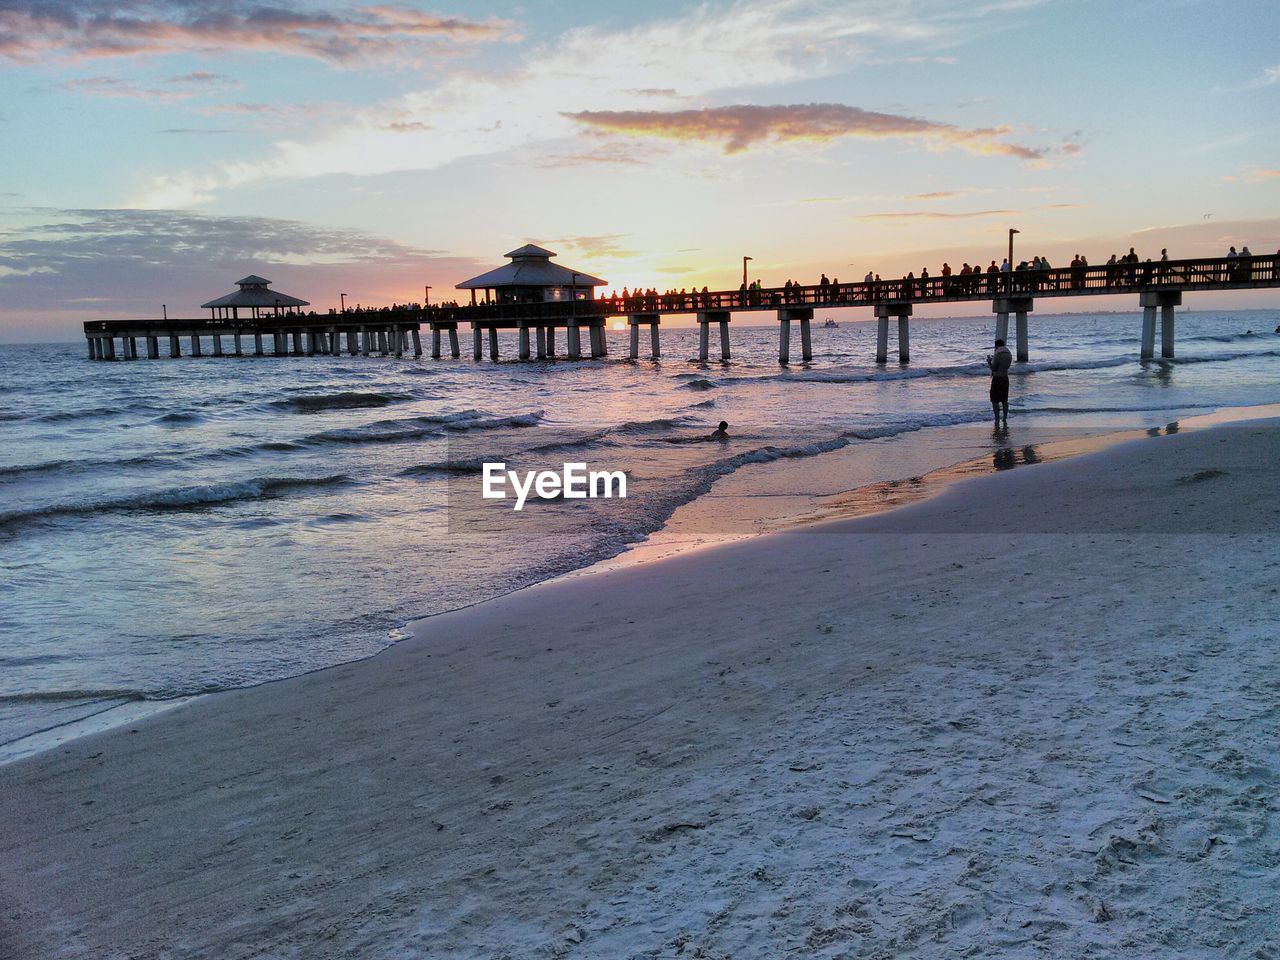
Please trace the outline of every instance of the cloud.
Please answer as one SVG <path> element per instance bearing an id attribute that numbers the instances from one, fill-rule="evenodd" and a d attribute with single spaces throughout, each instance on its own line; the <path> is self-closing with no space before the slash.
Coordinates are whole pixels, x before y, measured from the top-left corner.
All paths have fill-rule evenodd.
<path id="1" fill-rule="evenodd" d="M 1245 89 L 1253 89 L 1280 84 L 1280 65 L 1276 65 L 1264 69 L 1261 75 L 1247 82 L 1244 86 Z"/>
<path id="2" fill-rule="evenodd" d="M 568 237 L 545 241 L 536 241 L 541 245 L 554 247 L 558 245 L 564 245 L 574 253 L 590 259 L 621 259 L 639 256 L 636 251 L 625 248 L 620 242 L 626 237 L 622 234 L 606 234 L 600 235 Z"/>
<path id="3" fill-rule="evenodd" d="M 1221 179 L 1226 182 L 1261 183 L 1267 182 L 1280 177 L 1280 169 L 1270 168 L 1254 168 L 1247 173 L 1236 175 L 1224 175 Z"/>
<path id="4" fill-rule="evenodd" d="M 593 131 L 628 136 L 653 137 L 671 140 L 721 143 L 726 154 L 738 153 L 758 143 L 798 141 L 828 142 L 845 136 L 870 139 L 908 138 L 919 140 L 936 149 L 957 148 L 979 155 L 1000 155 L 1032 160 L 1042 159 L 1045 151 L 998 140 L 1010 131 L 1007 127 L 967 129 L 950 124 L 830 103 L 769 106 L 741 105 L 674 111 L 582 111 L 565 115 Z"/>
<path id="5" fill-rule="evenodd" d="M 955 191 L 934 191 L 906 196 L 904 199 L 911 200 L 918 200 L 922 201 L 926 200 L 947 199 L 959 196 L 961 192 Z"/>
<path id="6" fill-rule="evenodd" d="M 331 11 L 308 5 L 260 4 L 250 0 L 229 0 L 215 5 L 204 0 L 6 0 L 0 11 L 0 58 L 23 63 L 61 59 L 74 60 L 152 55 L 240 52 L 261 52 L 310 57 L 338 64 L 400 54 L 434 44 L 497 40 L 510 36 L 510 25 L 504 21 L 441 16 L 389 5 L 360 6 L 353 11 Z"/>
<path id="7" fill-rule="evenodd" d="M 232 281 L 252 271 L 273 279 L 278 287 L 321 305 L 342 290 L 367 302 L 420 297 L 423 282 L 450 288 L 458 279 L 481 271 L 481 264 L 354 230 L 324 228 L 296 221 L 259 217 L 214 217 L 179 211 L 99 210 L 27 211 L 28 222 L 0 232 L 0 309 L 12 320 L 30 318 L 33 327 L 47 314 L 93 308 L 93 315 L 152 315 L 164 301 L 172 314 L 193 313 L 198 304 L 231 288 Z"/>
<path id="8" fill-rule="evenodd" d="M 182 135 L 209 134 L 227 134 L 239 132 L 230 128 L 164 128 L 157 132 L 164 134 Z"/>
<path id="9" fill-rule="evenodd" d="M 170 77 L 162 81 L 160 86 L 143 87 L 122 78 L 111 76 L 92 76 L 73 79 L 59 84 L 60 89 L 73 93 L 101 97 L 138 99 L 150 102 L 174 102 L 192 97 L 207 91 L 233 89 L 241 85 L 239 81 L 225 75 L 204 71 Z"/>
<path id="10" fill-rule="evenodd" d="M 1019 214 L 1023 211 L 1008 209 L 994 209 L 990 210 L 963 212 L 917 211 L 887 212 L 859 215 L 853 219 L 870 221 L 879 220 L 948 220 L 969 219 Z"/>
<path id="11" fill-rule="evenodd" d="M 602 144 L 588 151 L 569 154 L 554 154 L 539 158 L 536 162 L 540 167 L 555 168 L 604 165 L 609 166 L 644 166 L 647 161 L 643 152 L 628 144 Z"/>
<path id="12" fill-rule="evenodd" d="M 382 128 L 391 132 L 400 133 L 420 132 L 432 129 L 429 125 L 419 121 L 396 121 L 386 125 Z"/>
<path id="13" fill-rule="evenodd" d="M 433 170 L 467 158 L 528 150 L 536 145 L 580 139 L 583 128 L 564 114 L 682 107 L 718 92 L 786 85 L 842 73 L 882 50 L 928 54 L 940 47 L 994 34 L 1019 23 L 1013 11 L 1031 5 L 1030 0 L 994 0 L 974 6 L 934 0 L 887 6 L 878 0 L 742 0 L 702 4 L 677 15 L 620 30 L 591 25 L 572 28 L 529 50 L 527 56 L 504 73 L 448 75 L 428 89 L 411 92 L 308 133 L 305 139 L 279 138 L 266 156 L 168 175 L 155 194 L 201 198 L 257 181 L 306 178 L 338 174 L 364 176 L 411 170 Z M 431 125 L 432 131 L 406 135 L 383 129 L 392 123 L 414 121 Z M 561 150 L 569 165 L 603 159 L 596 151 Z M 156 205 L 151 190 L 133 198 L 138 206 Z M 177 189 L 176 181 L 191 180 L 188 190 Z"/>

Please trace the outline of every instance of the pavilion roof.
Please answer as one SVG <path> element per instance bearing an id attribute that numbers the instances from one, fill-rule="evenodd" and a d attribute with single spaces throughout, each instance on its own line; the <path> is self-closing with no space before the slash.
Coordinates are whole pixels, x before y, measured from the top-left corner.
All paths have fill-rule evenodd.
<path id="1" fill-rule="evenodd" d="M 268 288 L 270 281 L 255 275 L 251 275 L 236 282 L 240 290 L 200 305 L 202 309 L 229 307 L 293 307 L 310 305 L 309 302 Z"/>
<path id="2" fill-rule="evenodd" d="M 606 281 L 580 271 L 576 271 L 550 262 L 550 258 L 556 256 L 554 252 L 533 244 L 527 244 L 506 254 L 512 262 L 455 285 L 457 289 L 476 289 L 510 287 L 591 287 L 608 285 Z"/>

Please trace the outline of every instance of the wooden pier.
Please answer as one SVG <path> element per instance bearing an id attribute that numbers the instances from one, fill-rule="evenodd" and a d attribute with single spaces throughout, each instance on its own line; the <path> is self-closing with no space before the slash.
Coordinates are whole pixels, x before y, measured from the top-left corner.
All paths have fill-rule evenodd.
<path id="1" fill-rule="evenodd" d="M 473 360 L 499 360 L 499 331 L 516 330 L 519 361 L 557 359 L 557 331 L 564 331 L 565 357 L 574 360 L 608 355 L 606 325 L 611 317 L 625 317 L 630 329 L 629 358 L 639 359 L 642 327 L 649 327 L 652 359 L 661 357 L 659 330 L 662 316 L 694 314 L 699 326 L 699 360 L 710 360 L 711 326 L 717 326 L 720 360 L 731 360 L 729 328 L 732 314 L 774 312 L 779 324 L 779 363 L 791 362 L 792 325 L 799 325 L 802 362 L 812 361 L 811 326 L 815 310 L 866 307 L 877 318 L 876 362 L 887 363 L 891 320 L 897 320 L 898 361 L 910 361 L 910 320 L 915 304 L 989 302 L 995 318 L 994 336 L 1007 340 L 1010 315 L 1014 318 L 1017 361 L 1029 359 L 1030 316 L 1038 299 L 1137 294 L 1142 313 L 1138 355 L 1154 358 L 1157 316 L 1160 322 L 1160 356 L 1174 357 L 1176 311 L 1185 293 L 1280 287 L 1277 256 L 1263 256 L 1112 264 L 849 283 L 540 302 L 511 302 L 389 310 L 350 310 L 325 314 L 278 313 L 268 316 L 85 322 L 88 356 L 94 360 L 139 359 L 141 342 L 149 359 L 181 357 L 183 340 L 190 356 L 407 356 L 422 357 L 421 328 L 427 325 L 432 335 L 431 358 L 441 359 L 443 338 L 448 337 L 450 357 L 460 358 L 459 325 L 471 324 Z"/>

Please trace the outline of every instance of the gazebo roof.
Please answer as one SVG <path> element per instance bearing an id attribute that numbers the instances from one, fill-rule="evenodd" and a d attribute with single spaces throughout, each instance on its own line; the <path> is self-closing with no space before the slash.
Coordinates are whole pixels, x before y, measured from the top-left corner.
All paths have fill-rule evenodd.
<path id="1" fill-rule="evenodd" d="M 310 305 L 309 302 L 268 288 L 271 281 L 255 275 L 250 275 L 236 282 L 240 290 L 200 305 L 202 309 L 229 307 L 293 307 Z"/>
<path id="2" fill-rule="evenodd" d="M 606 281 L 580 271 L 574 271 L 560 265 L 551 263 L 550 258 L 557 255 L 553 252 L 533 244 L 527 244 L 506 254 L 513 262 L 457 284 L 455 289 L 477 289 L 511 287 L 591 287 L 608 285 Z"/>

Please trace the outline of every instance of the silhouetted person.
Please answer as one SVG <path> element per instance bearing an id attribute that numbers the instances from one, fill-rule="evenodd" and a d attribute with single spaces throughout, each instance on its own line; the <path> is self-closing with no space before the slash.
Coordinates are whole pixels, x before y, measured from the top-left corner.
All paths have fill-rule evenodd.
<path id="1" fill-rule="evenodd" d="M 707 439 L 721 441 L 728 440 L 727 428 L 728 426 L 727 422 L 722 420 L 719 424 L 717 429 L 710 434 Z"/>
<path id="2" fill-rule="evenodd" d="M 1003 339 L 996 339 L 995 344 L 995 354 L 987 356 L 986 362 L 991 372 L 991 380 L 989 393 L 995 419 L 998 425 L 1003 421 L 1007 425 L 1009 385 L 1009 371 L 1013 358 Z"/>

